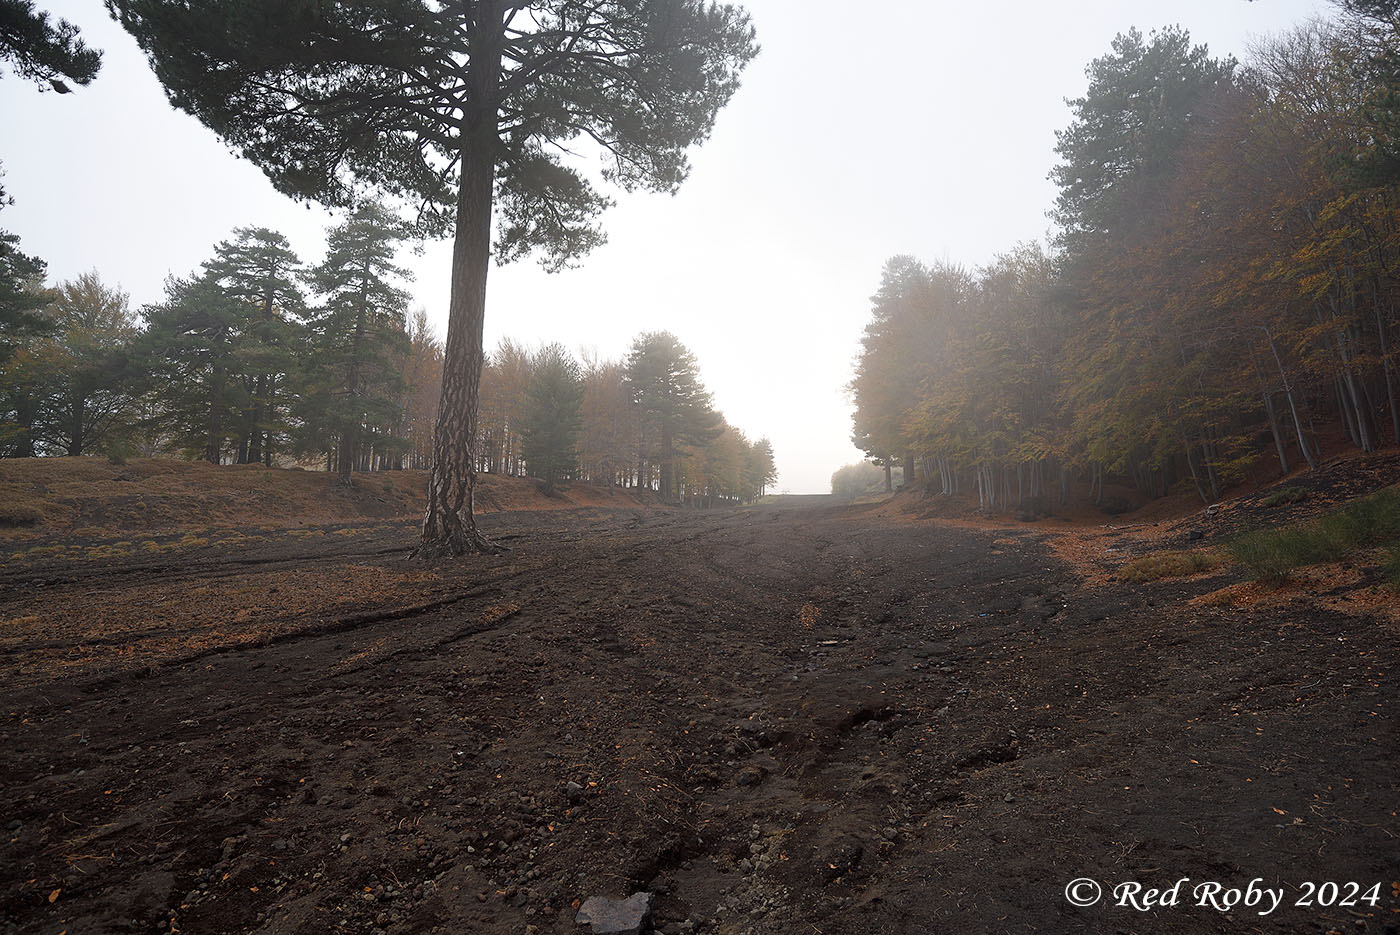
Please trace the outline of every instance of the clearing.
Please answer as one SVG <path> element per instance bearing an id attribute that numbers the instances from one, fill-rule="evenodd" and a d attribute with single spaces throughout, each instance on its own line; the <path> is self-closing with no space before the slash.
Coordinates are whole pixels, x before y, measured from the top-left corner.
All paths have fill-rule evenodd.
<path id="1" fill-rule="evenodd" d="M 354 493 L 353 521 L 286 520 L 285 473 L 249 469 L 247 491 L 187 494 L 210 503 L 176 509 L 146 486 L 142 466 L 94 465 L 88 485 L 131 484 L 93 504 L 6 474 L 52 521 L 8 532 L 0 575 L 0 693 L 3 697 L 0 909 L 7 932 L 574 933 L 579 900 L 655 892 L 653 923 L 660 933 L 1395 932 L 1400 902 L 1400 780 L 1394 675 L 1400 658 L 1394 609 L 1300 593 L 1285 601 L 1219 600 L 1243 581 L 1231 568 L 1135 586 L 1110 581 L 1095 564 L 1111 549 L 1140 553 L 1150 531 L 1176 548 L 1188 521 L 1121 529 L 961 522 L 890 504 L 842 506 L 820 497 L 710 513 L 661 509 L 623 494 L 485 515 L 483 530 L 513 551 L 426 568 L 408 561 L 418 478 L 370 479 Z M 1077 878 L 1167 887 L 1188 876 L 1180 906 L 1150 910 L 1068 904 L 1065 885 Z M 1245 888 L 1255 877 L 1286 892 L 1278 909 L 1197 907 L 1189 889 L 1204 881 Z M 1308 882 L 1378 886 L 1379 902 L 1296 906 Z M 525 487 L 504 486 L 516 506 L 543 506 Z"/>

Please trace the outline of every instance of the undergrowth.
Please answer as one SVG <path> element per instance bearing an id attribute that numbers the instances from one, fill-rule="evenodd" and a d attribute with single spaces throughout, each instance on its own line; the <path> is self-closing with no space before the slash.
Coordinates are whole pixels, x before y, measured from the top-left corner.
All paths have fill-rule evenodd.
<path id="1" fill-rule="evenodd" d="M 1257 579 L 1273 583 L 1285 581 L 1293 570 L 1303 566 L 1341 560 L 1357 550 L 1386 546 L 1390 556 L 1385 572 L 1390 583 L 1400 589 L 1400 488 L 1392 487 L 1352 502 L 1338 510 L 1310 523 L 1276 530 L 1261 530 L 1242 534 L 1225 545 L 1233 558 L 1252 572 Z"/>
<path id="2" fill-rule="evenodd" d="M 1302 488 L 1290 486 L 1278 489 L 1265 496 L 1260 502 L 1263 507 L 1270 508 L 1286 504 L 1297 503 L 1307 498 L 1307 491 Z"/>

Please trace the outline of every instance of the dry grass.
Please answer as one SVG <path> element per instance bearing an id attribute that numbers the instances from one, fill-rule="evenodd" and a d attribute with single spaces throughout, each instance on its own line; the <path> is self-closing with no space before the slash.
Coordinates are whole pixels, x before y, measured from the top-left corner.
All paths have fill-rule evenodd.
<path id="1" fill-rule="evenodd" d="M 352 488 L 341 487 L 328 472 L 246 465 L 226 466 L 170 459 L 132 459 L 118 466 L 103 458 L 0 459 L 0 539 L 150 539 L 156 535 L 188 532 L 207 538 L 214 530 L 259 529 L 268 532 L 290 528 L 372 520 L 397 520 L 421 517 L 427 480 L 425 471 L 394 471 L 355 476 Z M 654 495 L 643 501 L 636 492 L 577 483 L 561 488 L 559 496 L 544 497 L 536 480 L 481 474 L 474 497 L 478 512 L 568 509 L 582 507 L 656 507 Z"/>
<path id="2" fill-rule="evenodd" d="M 1125 563 L 1118 573 L 1118 579 L 1130 583 L 1142 583 L 1164 579 L 1185 577 L 1212 570 L 1221 564 L 1221 560 L 1211 553 L 1202 551 L 1170 551 L 1151 554 Z"/>
<path id="3" fill-rule="evenodd" d="M 31 527 L 42 523 L 46 516 L 39 502 L 13 485 L 0 486 L 0 528 Z"/>

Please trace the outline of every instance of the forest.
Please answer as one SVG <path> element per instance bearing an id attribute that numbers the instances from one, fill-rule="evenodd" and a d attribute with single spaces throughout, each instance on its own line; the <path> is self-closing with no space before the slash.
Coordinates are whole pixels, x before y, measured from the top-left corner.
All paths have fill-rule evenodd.
<path id="1" fill-rule="evenodd" d="M 328 232 L 326 258 L 317 265 L 303 263 L 283 235 L 265 228 L 239 228 L 193 275 L 169 279 L 164 301 L 135 312 L 125 295 L 91 272 L 51 288 L 43 286 L 43 262 L 19 252 L 15 237 L 6 234 L 2 282 L 7 319 L 0 345 L 0 451 L 4 457 L 105 455 L 115 457 L 173 455 L 223 463 L 302 464 L 334 471 L 348 484 L 353 472 L 428 467 L 441 392 L 443 351 L 422 308 L 410 312 L 406 272 L 393 259 L 409 233 L 380 204 L 367 202 Z M 715 410 L 693 354 L 668 332 L 640 334 L 624 359 L 578 359 L 558 343 L 531 349 L 504 338 L 482 370 L 477 446 L 478 471 L 544 479 L 547 489 L 570 480 L 656 490 L 667 500 L 708 505 L 754 501 L 776 480 L 774 454 L 768 439 L 751 440 Z"/>
<path id="2" fill-rule="evenodd" d="M 1214 57 L 1182 28 L 1121 34 L 1088 68 L 1088 90 L 1070 103 L 1074 119 L 1057 135 L 1052 244 L 1020 244 L 977 269 L 897 255 L 884 267 L 852 383 L 855 443 L 877 464 L 901 463 L 907 476 L 937 493 L 975 493 L 984 512 L 1039 509 L 1083 495 L 1109 510 L 1127 508 L 1104 484 L 1129 486 L 1150 499 L 1185 489 L 1212 503 L 1234 484 L 1315 467 L 1323 455 L 1350 447 L 1367 453 L 1400 440 L 1397 300 L 1400 296 L 1400 22 L 1389 3 L 1349 0 L 1334 16 L 1258 42 L 1244 61 Z"/>
<path id="3" fill-rule="evenodd" d="M 1110 36 L 1136 15 L 1175 15 L 1172 3 L 964 5 L 892 0 L 878 14 L 893 30 L 862 44 L 814 3 L 689 0 L 315 0 L 102 0 L 125 46 L 51 15 L 30 0 L 0 0 L 0 66 L 59 102 L 125 79 L 121 58 L 286 196 L 325 206 L 333 220 L 317 257 L 293 248 L 294 221 L 200 180 L 240 215 L 207 214 L 191 255 L 150 248 L 151 231 L 200 212 L 170 184 L 123 178 L 150 216 L 83 200 L 76 214 L 13 163 L 15 199 L 81 235 L 109 216 L 146 255 L 101 253 L 110 236 L 56 240 L 0 211 L 26 238 L 0 232 L 0 767 L 0 921 L 12 932 L 365 935 L 871 935 L 875 933 L 1394 933 L 1399 915 L 1396 677 L 1400 672 L 1400 354 L 1400 0 L 1335 0 L 1334 14 L 1222 59 L 1177 27 L 1123 33 L 1087 68 L 1087 90 L 1017 146 L 1033 97 L 1103 48 L 1065 53 L 1065 36 Z M 1006 231 L 1014 219 L 956 213 L 913 193 L 958 185 L 981 213 L 1011 178 L 1043 173 L 1057 123 L 1052 234 L 972 268 L 900 255 L 886 262 L 867 326 L 863 301 L 885 256 L 939 226 Z M 531 255 L 555 272 L 602 246 L 613 196 L 678 192 L 702 143 L 708 154 L 687 194 L 647 219 L 644 244 L 610 246 L 597 306 L 583 276 L 548 294 L 487 287 L 487 269 Z M 840 387 L 849 383 L 857 451 L 832 448 L 831 495 L 775 495 L 774 447 L 725 419 L 676 323 L 704 344 L 711 382 L 733 414 L 762 405 L 788 460 L 850 426 Z M 1197 33 L 1275 17 L 1291 3 L 1194 4 Z M 414 264 L 449 290 L 417 309 L 404 247 L 451 239 L 451 261 Z M 178 273 L 132 300 L 115 285 L 149 257 Z M 161 140 L 122 96 L 123 134 L 146 160 Z M 907 134 L 922 117 L 961 162 L 959 171 Z M 531 327 L 537 344 L 486 330 L 487 309 Z M 608 331 L 618 314 L 635 314 L 647 331 Z M 932 49 L 941 40 L 968 55 L 954 68 Z M 604 332 L 620 347 L 573 349 Z"/>

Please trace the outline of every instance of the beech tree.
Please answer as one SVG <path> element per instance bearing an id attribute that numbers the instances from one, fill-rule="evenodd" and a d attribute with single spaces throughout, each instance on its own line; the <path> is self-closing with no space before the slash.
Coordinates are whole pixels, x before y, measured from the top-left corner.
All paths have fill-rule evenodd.
<path id="1" fill-rule="evenodd" d="M 138 330 L 125 293 L 104 284 L 94 271 L 59 285 L 45 314 L 52 326 L 50 334 L 35 342 L 35 355 L 42 369 L 39 408 L 33 434 L 41 450 L 71 456 L 83 455 L 117 442 L 133 423 L 133 401 L 138 389 L 129 365 L 129 353 Z"/>
<path id="2" fill-rule="evenodd" d="M 441 395 L 442 363 L 442 346 L 432 331 L 425 309 L 416 309 L 408 323 L 408 351 L 404 368 L 404 393 L 401 403 L 403 432 L 408 446 L 407 466 L 416 469 L 425 469 L 429 466 L 432 448 L 432 436 L 438 402 Z"/>
<path id="3" fill-rule="evenodd" d="M 499 207 L 498 261 L 512 260 L 537 250 L 548 268 L 559 268 L 598 245 L 604 237 L 594 221 L 609 200 L 561 157 L 566 145 L 581 139 L 604 157 L 604 178 L 626 190 L 674 191 L 688 173 L 687 148 L 707 138 L 718 111 L 737 90 L 739 73 L 758 50 L 747 15 L 737 6 L 693 0 L 533 0 L 462 0 L 448 4 L 416 0 L 290 4 L 280 0 L 107 0 L 107 6 L 147 52 L 174 105 L 194 114 L 261 167 L 282 191 L 342 206 L 366 187 L 414 201 L 425 231 L 454 237 L 443 388 L 419 555 L 431 557 L 493 548 L 477 531 L 472 513 L 478 384 L 484 359 L 482 342 L 493 213 Z"/>
<path id="4" fill-rule="evenodd" d="M 593 481 L 612 485 L 631 486 L 639 481 L 632 473 L 632 455 L 636 450 L 637 419 L 634 414 L 635 405 L 626 386 L 624 365 L 618 361 L 590 359 L 586 364 L 581 405 L 582 423 L 579 442 L 580 466 L 585 477 Z"/>

